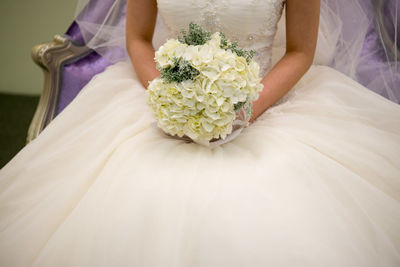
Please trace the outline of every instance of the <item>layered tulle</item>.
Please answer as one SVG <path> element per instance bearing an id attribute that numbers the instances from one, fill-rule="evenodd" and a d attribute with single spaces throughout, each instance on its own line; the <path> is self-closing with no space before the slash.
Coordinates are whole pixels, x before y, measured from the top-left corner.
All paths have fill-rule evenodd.
<path id="1" fill-rule="evenodd" d="M 118 63 L 93 79 L 70 105 L 40 135 L 0 171 L 0 266 L 7 266 L 204 266 L 399 266 L 400 260 L 400 107 L 328 67 L 313 67 L 284 99 L 265 113 L 232 142 L 212 149 L 170 138 L 153 126 L 154 118 L 146 102 L 146 92 L 137 79 L 130 63 Z"/>

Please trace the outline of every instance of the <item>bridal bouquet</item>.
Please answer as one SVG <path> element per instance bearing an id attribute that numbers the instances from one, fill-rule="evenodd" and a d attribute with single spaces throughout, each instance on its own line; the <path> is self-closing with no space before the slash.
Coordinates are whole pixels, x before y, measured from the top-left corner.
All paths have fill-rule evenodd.
<path id="1" fill-rule="evenodd" d="M 190 23 L 188 32 L 182 30 L 182 35 L 177 39 L 170 39 L 155 52 L 155 60 L 161 76 L 150 82 L 148 89 L 149 95 L 149 103 L 153 110 L 158 123 L 158 127 L 168 134 L 182 138 L 189 138 L 195 142 L 206 145 L 210 145 L 210 143 L 227 139 L 234 129 L 241 129 L 247 125 L 251 115 L 251 104 L 258 96 L 263 87 L 259 73 L 259 66 L 252 58 L 256 52 L 240 49 L 237 44 L 229 41 L 223 33 L 217 32 L 213 34 L 202 29 L 198 24 Z"/>

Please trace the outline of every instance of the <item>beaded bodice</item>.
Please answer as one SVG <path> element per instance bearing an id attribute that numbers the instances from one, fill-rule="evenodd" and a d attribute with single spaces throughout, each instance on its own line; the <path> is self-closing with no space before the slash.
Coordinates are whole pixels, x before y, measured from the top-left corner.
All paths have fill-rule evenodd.
<path id="1" fill-rule="evenodd" d="M 177 0 L 157 0 L 159 12 L 172 37 L 176 37 L 180 33 L 181 29 L 187 29 L 190 22 L 195 22 L 211 32 L 221 31 L 232 41 L 237 41 L 241 47 L 248 49 L 253 49 L 258 52 L 254 59 L 260 64 L 261 70 L 261 74 L 265 74 L 270 67 L 271 49 L 273 41 L 277 28 L 277 24 L 282 14 L 285 0 L 187 0 L 183 1 Z"/>

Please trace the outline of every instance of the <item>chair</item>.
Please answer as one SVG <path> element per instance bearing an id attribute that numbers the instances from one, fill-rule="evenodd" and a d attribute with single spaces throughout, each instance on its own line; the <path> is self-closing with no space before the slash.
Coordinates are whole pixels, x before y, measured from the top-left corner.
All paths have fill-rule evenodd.
<path id="1" fill-rule="evenodd" d="M 79 27 L 74 21 L 65 34 L 55 36 L 52 42 L 45 43 L 37 45 L 32 48 L 32 59 L 44 71 L 44 85 L 40 100 L 27 134 L 27 143 L 35 139 L 46 126 L 70 103 L 95 74 L 102 72 L 110 63 L 94 51 L 88 48 L 84 42 Z"/>

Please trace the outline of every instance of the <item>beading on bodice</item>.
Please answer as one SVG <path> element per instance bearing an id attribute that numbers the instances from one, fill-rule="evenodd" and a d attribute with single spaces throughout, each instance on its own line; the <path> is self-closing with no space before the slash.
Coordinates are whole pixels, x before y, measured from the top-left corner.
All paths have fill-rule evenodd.
<path id="1" fill-rule="evenodd" d="M 285 0 L 188 0 L 184 1 L 172 0 L 157 0 L 159 12 L 164 22 L 170 33 L 171 38 L 177 37 L 182 29 L 187 29 L 190 22 L 194 22 L 211 32 L 223 32 L 229 40 L 238 42 L 241 47 L 247 49 L 253 49 L 257 51 L 255 59 L 260 65 L 260 73 L 265 74 L 270 67 L 271 49 L 273 41 L 277 28 L 277 24 L 282 14 Z"/>

